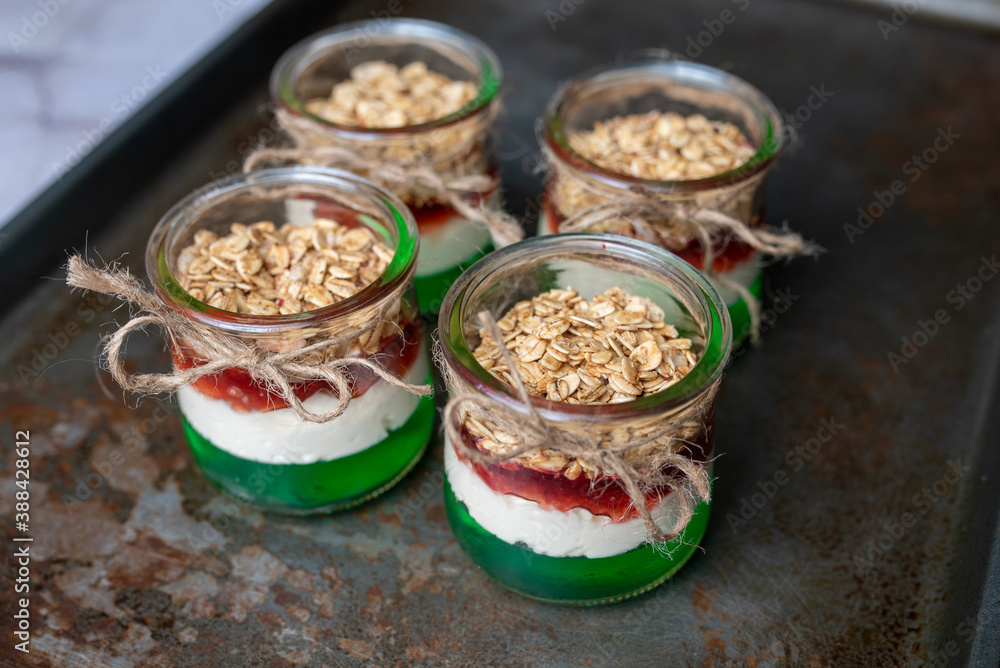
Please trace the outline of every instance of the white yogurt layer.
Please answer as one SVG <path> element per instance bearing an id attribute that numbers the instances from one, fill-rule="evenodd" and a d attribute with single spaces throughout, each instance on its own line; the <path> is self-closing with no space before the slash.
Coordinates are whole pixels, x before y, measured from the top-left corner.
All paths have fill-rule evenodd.
<path id="1" fill-rule="evenodd" d="M 420 245 L 416 273 L 417 278 L 441 273 L 470 260 L 483 251 L 491 241 L 490 231 L 483 224 L 471 221 L 459 215 L 453 215 L 442 223 L 438 224 L 429 231 L 420 231 Z"/>
<path id="2" fill-rule="evenodd" d="M 749 258 L 736 264 L 732 270 L 721 275 L 748 290 L 755 281 L 761 269 L 760 265 L 759 254 L 755 251 Z M 727 306 L 733 305 L 742 298 L 738 291 L 722 284 L 718 281 L 713 280 L 712 284 L 717 290 Z M 543 210 L 539 217 L 537 232 L 539 236 L 550 234 L 549 222 L 546 212 Z"/>
<path id="3" fill-rule="evenodd" d="M 317 201 L 309 199 L 286 199 L 284 203 L 286 218 L 286 222 L 298 226 L 309 226 L 315 219 L 315 210 Z"/>
<path id="4" fill-rule="evenodd" d="M 474 520 L 489 533 L 512 545 L 520 543 L 537 553 L 555 557 L 578 557 L 597 558 L 615 556 L 639 547 L 646 541 L 646 532 L 643 521 L 637 518 L 615 523 L 609 516 L 596 515 L 583 508 L 574 508 L 567 512 L 542 508 L 538 503 L 509 494 L 501 494 L 490 488 L 474 471 L 470 465 L 461 461 L 446 437 L 444 461 L 447 478 L 457 499 L 463 503 Z M 676 517 L 676 494 L 670 494 L 660 506 L 653 510 L 654 520 L 664 529 L 670 528 Z"/>
<path id="5" fill-rule="evenodd" d="M 758 252 L 754 252 L 749 258 L 736 264 L 731 271 L 719 274 L 749 291 L 759 274 L 761 270 Z M 710 278 L 713 285 L 717 290 L 726 305 L 731 306 L 743 298 L 738 291 L 717 281 Z"/>
<path id="6" fill-rule="evenodd" d="M 177 391 L 180 410 L 194 429 L 218 448 L 243 459 L 274 464 L 307 464 L 338 459 L 360 452 L 383 441 L 391 431 L 397 429 L 408 421 L 421 398 L 378 380 L 365 392 L 352 400 L 344 413 L 328 423 L 302 422 L 290 407 L 264 412 L 237 412 L 225 400 L 208 397 L 189 385 Z M 425 341 L 421 341 L 418 357 L 403 379 L 410 384 L 424 384 L 428 378 L 429 362 Z M 315 413 L 323 413 L 335 409 L 337 398 L 323 390 L 303 401 L 303 407 Z"/>

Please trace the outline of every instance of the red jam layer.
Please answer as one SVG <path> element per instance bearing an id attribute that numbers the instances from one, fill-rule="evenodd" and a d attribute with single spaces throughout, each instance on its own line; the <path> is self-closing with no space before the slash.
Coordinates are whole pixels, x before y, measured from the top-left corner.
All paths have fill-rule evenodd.
<path id="1" fill-rule="evenodd" d="M 227 401 L 233 409 L 239 412 L 264 412 L 288 407 L 288 403 L 279 395 L 266 389 L 251 379 L 248 373 L 240 368 L 231 368 L 199 379 L 191 385 L 206 397 Z M 377 356 L 384 368 L 400 377 L 404 376 L 415 362 L 419 353 L 424 328 L 419 320 L 413 320 L 405 326 L 400 334 L 383 338 Z M 337 397 L 338 391 L 328 381 L 310 381 L 293 384 L 294 394 L 301 402 L 323 389 Z M 368 368 L 358 367 L 352 370 L 352 398 L 360 396 L 379 379 Z M 204 361 L 186 355 L 174 345 L 173 356 L 175 368 L 182 370 L 204 363 Z"/>
<path id="2" fill-rule="evenodd" d="M 443 226 L 452 218 L 458 215 L 453 206 L 441 204 L 433 204 L 428 206 L 411 207 L 419 231 L 425 234 Z M 313 214 L 317 217 L 334 220 L 348 227 L 354 227 L 358 224 L 356 212 L 327 201 L 318 200 Z M 482 198 L 478 196 L 469 201 L 471 205 L 478 206 Z"/>
<path id="3" fill-rule="evenodd" d="M 425 234 L 441 227 L 458 214 L 453 206 L 445 204 L 433 204 L 426 206 L 410 207 L 420 232 Z M 469 205 L 475 207 L 482 206 L 496 191 L 495 189 L 485 193 L 471 193 L 464 198 Z M 491 174 L 495 179 L 498 175 L 497 170 L 492 170 Z"/>
<path id="4" fill-rule="evenodd" d="M 716 273 L 727 273 L 732 271 L 738 264 L 747 260 L 753 255 L 754 251 L 753 247 L 727 234 L 718 238 L 716 242 L 716 254 L 713 261 L 713 268 Z M 682 249 L 673 252 L 700 271 L 703 267 L 704 253 L 703 243 L 699 240 L 695 239 Z M 545 207 L 548 231 L 551 235 L 557 233 L 559 226 L 566 218 L 546 199 Z M 748 225 L 753 228 L 758 224 L 759 218 L 755 217 Z"/>
<path id="5" fill-rule="evenodd" d="M 470 464 L 479 477 L 495 492 L 514 495 L 524 499 L 537 502 L 543 509 L 567 512 L 575 508 L 583 508 L 594 514 L 607 516 L 616 522 L 626 521 L 640 516 L 626 490 L 615 477 L 601 474 L 593 480 L 582 473 L 574 481 L 559 473 L 538 470 L 526 467 L 514 462 L 495 464 L 481 464 L 469 461 L 456 449 L 459 459 Z M 713 430 L 709 421 L 709 427 L 692 446 L 687 446 L 680 453 L 695 461 L 702 462 L 706 461 L 712 450 Z M 645 497 L 648 504 L 653 508 L 672 491 L 666 486 L 650 490 Z M 463 428 L 463 439 L 468 446 L 484 451 L 479 445 L 480 439 Z"/>
<path id="6" fill-rule="evenodd" d="M 411 208 L 420 233 L 426 234 L 443 226 L 452 218 L 457 215 L 456 210 L 451 205 L 435 204 L 434 205 Z"/>
<path id="7" fill-rule="evenodd" d="M 435 204 L 428 206 L 411 208 L 419 230 L 425 233 L 443 225 L 456 214 L 455 208 L 448 205 Z M 334 220 L 348 227 L 357 227 L 357 212 L 345 208 L 327 201 L 319 200 L 316 204 L 314 211 L 316 217 Z"/>

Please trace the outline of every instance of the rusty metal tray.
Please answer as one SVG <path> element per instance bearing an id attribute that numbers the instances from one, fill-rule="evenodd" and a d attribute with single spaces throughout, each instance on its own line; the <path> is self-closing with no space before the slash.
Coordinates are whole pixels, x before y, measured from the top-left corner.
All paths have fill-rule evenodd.
<path id="1" fill-rule="evenodd" d="M 996 666 L 1000 660 L 1000 407 L 996 384 L 1000 363 L 1000 284 L 993 258 L 998 254 L 1000 57 L 996 36 L 922 22 L 918 12 L 884 38 L 877 14 L 845 5 L 770 0 L 628 4 L 577 0 L 530 5 L 498 0 L 474 4 L 437 0 L 425 3 L 354 2 L 334 15 L 319 3 L 281 2 L 230 42 L 105 153 L 27 211 L 1 248 L 6 311 L 0 324 L 3 572 L 0 587 L 1 664 L 43 666 L 369 666 L 417 665 L 504 666 Z M 171 401 L 127 399 L 93 365 L 98 338 L 127 316 L 114 305 L 65 290 L 55 261 L 67 247 L 87 248 L 141 271 L 144 241 L 158 217 L 184 193 L 218 175 L 267 129 L 265 86 L 269 63 L 294 40 L 336 20 L 392 16 L 400 13 L 449 22 L 479 35 L 496 48 L 508 72 L 500 144 L 508 202 L 514 212 L 536 213 L 539 189 L 532 124 L 557 81 L 639 46 L 668 46 L 700 62 L 724 66 L 765 90 L 799 127 L 799 147 L 783 159 L 769 182 L 769 217 L 776 225 L 785 219 L 829 249 L 823 257 L 770 267 L 771 302 L 763 347 L 739 353 L 727 371 L 717 413 L 716 499 L 704 549 L 674 579 L 651 594 L 612 607 L 581 609 L 536 603 L 507 592 L 478 573 L 451 537 L 440 499 L 441 442 L 396 489 L 358 511 L 309 520 L 266 515 L 221 495 L 194 469 Z M 14 537 L 31 536 L 31 654 L 13 651 L 16 609 Z M 30 430 L 31 522 L 27 534 L 14 526 L 15 432 Z M 169 362 L 157 333 L 128 347 L 135 368 L 166 368 Z"/>

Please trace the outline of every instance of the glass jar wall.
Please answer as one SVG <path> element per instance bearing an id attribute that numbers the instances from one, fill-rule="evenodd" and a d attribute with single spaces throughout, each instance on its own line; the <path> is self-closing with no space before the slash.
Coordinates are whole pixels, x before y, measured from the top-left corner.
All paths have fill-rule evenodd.
<path id="1" fill-rule="evenodd" d="M 675 328 L 672 339 L 661 343 L 663 362 L 676 341 L 689 341 L 682 346 L 697 361 L 681 379 L 650 395 L 619 402 L 620 396 L 598 405 L 532 396 L 531 405 L 557 437 L 586 438 L 602 443 L 638 442 L 656 429 L 662 436 L 624 456 L 681 456 L 684 469 L 708 473 L 713 450 L 714 391 L 731 349 L 731 325 L 723 303 L 711 284 L 688 264 L 658 247 L 612 235 L 570 234 L 529 239 L 498 251 L 472 266 L 449 291 L 439 321 L 442 358 L 451 393 L 474 398 L 468 406 L 444 417 L 455 421 L 463 443 L 445 443 L 445 508 L 458 542 L 479 568 L 504 586 L 534 598 L 576 604 L 605 603 L 636 595 L 666 580 L 692 556 L 706 528 L 710 504 L 706 498 L 689 505 L 695 511 L 678 536 L 666 543 L 653 543 L 620 475 L 558 451 L 558 446 L 503 461 L 476 460 L 475 453 L 507 452 L 523 445 L 532 431 L 523 425 L 533 419 L 506 375 L 490 373 L 480 361 L 484 338 L 478 314 L 490 312 L 511 346 L 524 351 L 511 311 L 527 308 L 528 300 L 559 310 L 550 300 L 589 298 L 601 294 L 627 295 L 631 314 L 641 310 L 665 330 Z M 685 490 L 674 484 L 645 487 L 643 493 L 657 525 L 666 531 L 683 511 Z M 574 340 L 555 338 L 548 345 L 584 356 Z M 551 372 L 569 380 L 575 392 L 580 375 L 563 368 Z M 483 406 L 503 407 L 507 427 L 497 427 L 494 411 Z M 569 318 L 584 325 L 601 314 L 591 305 L 589 315 Z M 635 336 L 623 335 L 625 353 L 639 346 Z M 586 365 L 608 361 L 610 353 L 601 358 L 587 352 Z M 620 321 L 646 326 L 645 321 L 620 317 Z M 572 323 L 563 333 L 564 338 L 575 334 Z M 638 331 L 631 324 L 621 332 Z"/>
<path id="2" fill-rule="evenodd" d="M 658 244 L 705 271 L 705 237 L 690 223 L 696 212 L 709 211 L 722 214 L 753 229 L 764 226 L 764 177 L 784 148 L 785 130 L 775 107 L 762 93 L 744 81 L 721 70 L 693 63 L 656 60 L 626 63 L 589 72 L 563 84 L 548 104 L 538 137 L 550 161 L 544 205 L 538 227 L 539 234 L 558 233 L 568 219 L 580 212 L 640 194 L 660 202 L 662 211 L 637 223 L 628 217 L 606 220 L 585 231 L 620 233 Z M 716 229 L 707 236 L 713 252 L 710 278 L 728 306 L 737 342 L 751 332 L 751 315 L 742 290 L 759 300 L 762 294 L 761 259 L 757 251 L 734 234 Z"/>
<path id="3" fill-rule="evenodd" d="M 364 32 L 365 23 L 346 24 L 308 38 L 288 51 L 277 64 L 271 78 L 271 93 L 286 128 L 300 147 L 342 149 L 357 157 L 340 164 L 389 188 L 413 211 L 421 238 L 421 253 L 417 263 L 415 283 L 421 311 L 436 313 L 449 286 L 463 270 L 492 249 L 491 234 L 484 224 L 465 217 L 424 179 L 388 182 L 385 169 L 370 169 L 366 163 L 384 164 L 394 168 L 430 168 L 436 177 L 448 181 L 470 177 L 485 177 L 491 187 L 459 193 L 462 201 L 473 207 L 497 207 L 499 200 L 499 171 L 491 139 L 503 71 L 496 56 L 481 40 L 451 27 L 428 21 L 398 18 L 384 24 L 376 35 Z M 372 92 L 385 87 L 394 89 L 385 94 Z M 444 114 L 436 117 L 434 104 Z"/>
<path id="4" fill-rule="evenodd" d="M 275 380 L 256 381 L 246 369 L 269 354 L 307 352 L 293 361 L 300 365 L 319 365 L 342 359 L 375 360 L 386 372 L 414 386 L 429 383 L 431 371 L 425 337 L 415 302 L 413 280 L 418 243 L 414 218 L 398 199 L 369 182 L 345 171 L 301 167 L 264 170 L 219 181 L 189 195 L 163 216 L 147 246 L 147 270 L 157 296 L 186 317 L 206 336 L 170 338 L 176 371 L 214 364 L 219 370 L 201 376 L 176 393 L 193 456 L 207 478 L 228 493 L 269 510 L 300 514 L 327 512 L 356 505 L 391 487 L 416 463 L 430 439 L 434 417 L 433 397 L 416 395 L 390 383 L 364 365 L 341 366 L 346 385 L 324 378 L 297 381 L 290 365 L 287 379 L 302 408 L 315 416 L 335 410 L 342 389 L 352 395 L 345 412 L 329 421 L 303 420 Z M 220 364 L 217 350 L 206 342 L 215 333 L 246 342 L 242 360 Z M 371 282 L 356 290 L 346 279 L 352 274 Z M 254 288 L 247 298 L 240 290 Z"/>

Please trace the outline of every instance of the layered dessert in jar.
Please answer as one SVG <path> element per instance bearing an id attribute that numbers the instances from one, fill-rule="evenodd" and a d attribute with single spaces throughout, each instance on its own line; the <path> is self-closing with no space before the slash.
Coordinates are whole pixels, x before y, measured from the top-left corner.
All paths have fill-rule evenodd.
<path id="1" fill-rule="evenodd" d="M 744 81 L 716 69 L 690 63 L 654 61 L 621 65 L 586 74 L 563 85 L 549 104 L 539 136 L 550 163 L 547 186 L 538 229 L 539 235 L 570 231 L 588 231 L 618 234 L 663 246 L 707 274 L 729 307 L 737 342 L 752 332 L 751 309 L 762 296 L 762 255 L 741 235 L 730 229 L 733 221 L 751 231 L 764 229 L 764 177 L 784 147 L 784 132 L 778 112 L 765 96 Z M 617 216 L 614 208 L 628 198 L 656 203 L 650 210 L 623 208 Z M 611 208 L 588 225 L 582 214 Z"/>
<path id="2" fill-rule="evenodd" d="M 412 283 L 416 248 L 415 226 L 405 207 L 392 196 L 352 174 L 330 170 L 293 168 L 264 170 L 249 177 L 237 177 L 192 194 L 168 213 L 152 237 L 147 261 L 157 293 L 207 331 L 238 337 L 246 342 L 244 357 L 228 365 L 202 337 L 170 337 L 174 366 L 178 372 L 213 364 L 213 372 L 199 376 L 176 393 L 184 428 L 196 461 L 209 480 L 233 495 L 273 511 L 307 514 L 347 508 L 373 497 L 399 480 L 417 462 L 430 437 L 434 419 L 433 399 L 402 388 L 429 384 L 431 372 L 424 332 L 413 297 Z M 287 211 L 319 210 L 323 217 L 289 222 Z M 263 358 L 277 365 L 281 376 L 260 370 Z"/>
<path id="3" fill-rule="evenodd" d="M 415 284 L 420 306 L 424 312 L 437 312 L 447 289 L 463 269 L 494 248 L 489 226 L 460 212 L 442 186 L 470 210 L 497 209 L 499 202 L 499 170 L 490 142 L 502 72 L 495 54 L 476 38 L 450 27 L 426 21 L 395 18 L 379 33 L 358 41 L 359 24 L 348 24 L 311 37 L 294 47 L 279 61 L 272 76 L 272 91 L 280 122 L 302 152 L 300 160 L 308 164 L 328 164 L 348 169 L 382 184 L 402 199 L 414 214 L 422 241 Z"/>
<path id="4" fill-rule="evenodd" d="M 709 483 L 713 447 L 714 390 L 731 345 L 729 322 L 718 296 L 703 277 L 675 257 L 644 243 L 631 244 L 616 236 L 575 234 L 524 241 L 474 266 L 449 297 L 439 325 L 450 394 L 476 398 L 456 407 L 454 431 L 462 443 L 445 442 L 446 510 L 459 543 L 481 569 L 506 587 L 539 599 L 578 604 L 608 603 L 641 593 L 666 580 L 691 557 L 707 527 L 710 504 Z M 499 342 L 470 315 L 483 309 L 495 314 Z M 515 400 L 520 379 L 545 429 Z M 643 509 L 667 540 L 654 540 Z M 639 487 L 631 489 L 623 477 L 627 471 Z M 602 450 L 615 453 L 617 464 L 603 458 Z M 562 282 L 569 277 L 582 282 L 578 288 Z"/>

